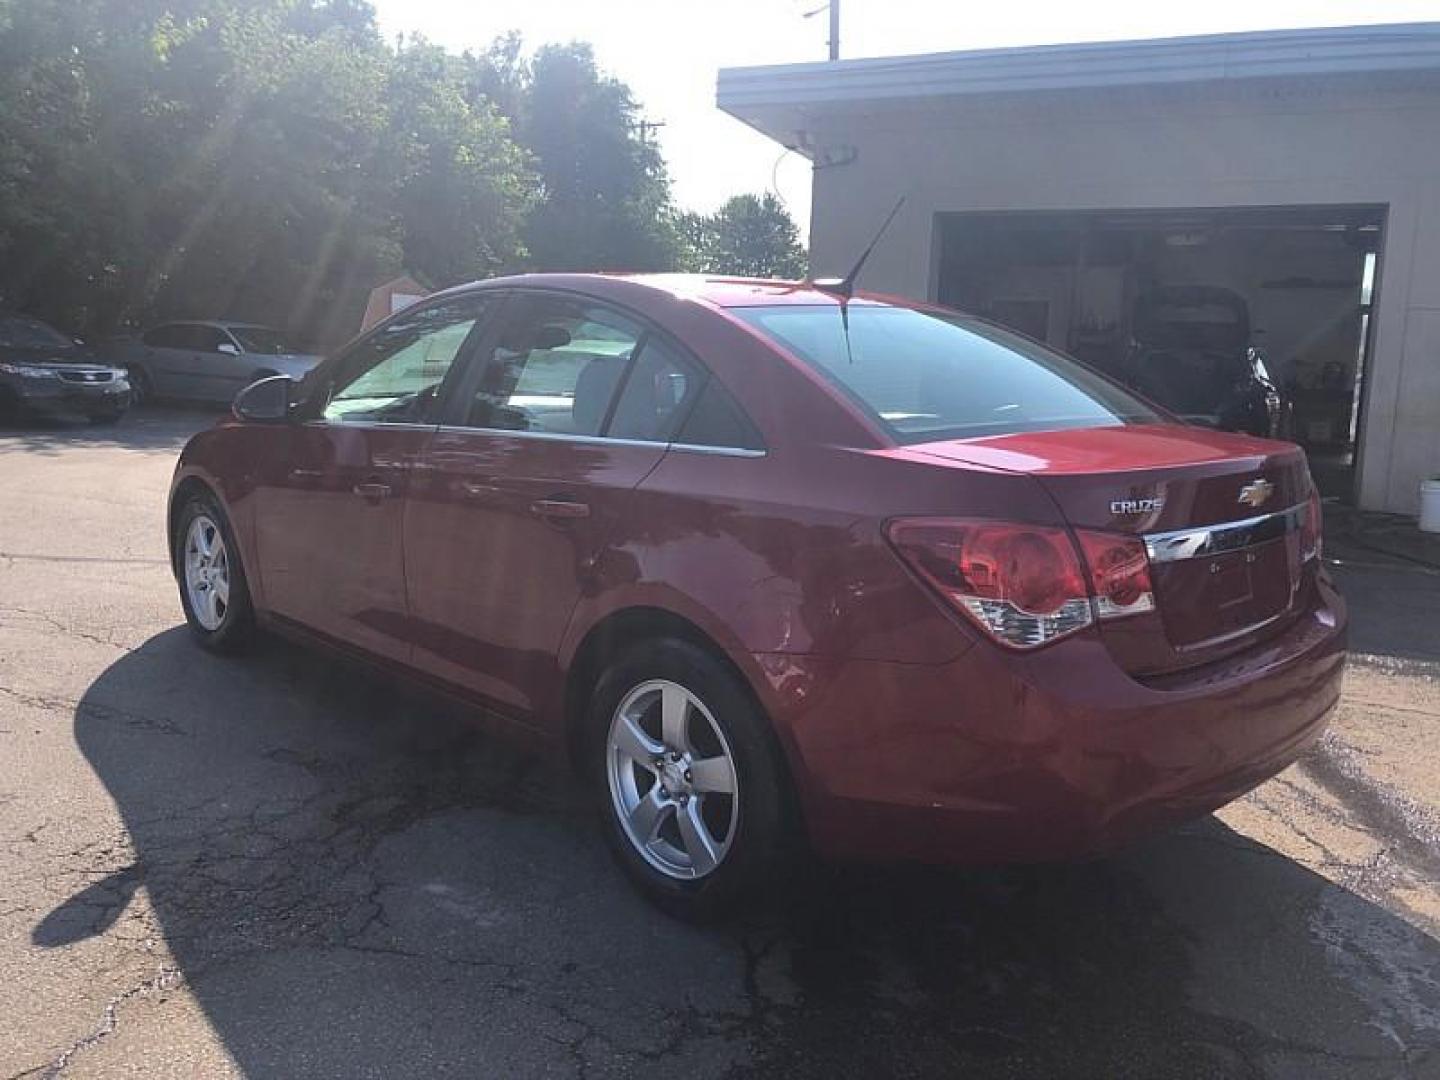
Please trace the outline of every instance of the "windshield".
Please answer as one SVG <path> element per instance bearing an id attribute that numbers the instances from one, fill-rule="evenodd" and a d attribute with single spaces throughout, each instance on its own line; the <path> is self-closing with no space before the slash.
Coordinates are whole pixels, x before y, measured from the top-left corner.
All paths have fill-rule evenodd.
<path id="1" fill-rule="evenodd" d="M 264 327 L 250 326 L 229 326 L 229 331 L 240 343 L 245 352 L 270 355 L 283 355 L 297 352 L 279 331 Z"/>
<path id="2" fill-rule="evenodd" d="M 971 438 L 1016 432 L 1159 422 L 1162 418 L 1138 399 L 1073 360 L 1003 330 L 956 314 L 940 314 L 905 308 L 856 303 L 848 306 L 848 338 L 838 305 L 734 308 L 731 312 L 829 378 L 885 427 L 899 443 L 915 443 L 951 438 Z"/>
<path id="3" fill-rule="evenodd" d="M 12 316 L 0 318 L 0 347 L 28 349 L 68 348 L 73 344 L 71 340 L 41 321 L 25 317 Z"/>

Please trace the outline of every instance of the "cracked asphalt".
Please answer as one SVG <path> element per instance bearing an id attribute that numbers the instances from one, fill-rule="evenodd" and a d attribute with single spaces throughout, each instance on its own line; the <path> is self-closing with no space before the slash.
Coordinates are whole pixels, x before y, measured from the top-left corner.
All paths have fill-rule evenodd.
<path id="1" fill-rule="evenodd" d="M 669 921 L 636 899 L 612 867 L 568 777 L 476 734 L 460 716 L 277 642 L 238 662 L 208 657 L 189 642 L 165 562 L 163 500 L 176 452 L 205 414 L 147 409 L 112 430 L 49 422 L 0 429 L 0 1078 L 70 1076 L 214 1077 L 625 1076 L 660 1072 L 698 1077 L 878 1075 L 912 1077 L 1440 1077 L 1440 576 L 1366 557 L 1336 568 L 1354 608 L 1356 657 L 1332 732 L 1303 762 L 1222 813 L 1101 863 L 1001 870 L 823 868 L 743 924 L 701 930 Z"/>

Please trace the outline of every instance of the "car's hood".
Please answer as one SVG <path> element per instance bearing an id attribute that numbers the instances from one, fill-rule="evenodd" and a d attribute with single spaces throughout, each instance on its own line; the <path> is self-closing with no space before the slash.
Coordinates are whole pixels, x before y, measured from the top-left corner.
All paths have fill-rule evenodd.
<path id="1" fill-rule="evenodd" d="M 104 367 L 110 366 L 99 359 L 87 346 L 60 346 L 40 348 L 27 348 L 0 346 L 0 361 L 37 366 L 58 366 L 81 365 Z"/>

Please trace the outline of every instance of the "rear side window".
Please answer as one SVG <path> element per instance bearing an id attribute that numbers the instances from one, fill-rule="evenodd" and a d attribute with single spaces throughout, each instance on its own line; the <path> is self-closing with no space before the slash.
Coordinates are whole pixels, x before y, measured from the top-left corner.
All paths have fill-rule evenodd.
<path id="1" fill-rule="evenodd" d="M 736 308 L 730 312 L 824 375 L 872 416 L 901 444 L 1018 432 L 1159 422 L 1162 418 L 1140 400 L 1071 359 L 1008 332 L 965 317 L 855 301 L 843 313 L 840 305 Z"/>
<path id="2" fill-rule="evenodd" d="M 765 447 L 758 431 L 734 399 L 713 377 L 706 383 L 675 441 L 688 445 L 743 449 L 761 451 Z"/>
<path id="3" fill-rule="evenodd" d="M 630 370 L 607 431 L 611 437 L 651 441 L 669 441 L 673 436 L 678 420 L 684 416 L 707 377 L 696 364 L 665 343 L 653 338 L 646 343 Z"/>
<path id="4" fill-rule="evenodd" d="M 641 334 L 639 325 L 606 307 L 564 295 L 529 294 L 518 297 L 481 369 L 480 383 L 469 406 L 465 424 L 472 427 L 590 436 L 598 435 Z"/>

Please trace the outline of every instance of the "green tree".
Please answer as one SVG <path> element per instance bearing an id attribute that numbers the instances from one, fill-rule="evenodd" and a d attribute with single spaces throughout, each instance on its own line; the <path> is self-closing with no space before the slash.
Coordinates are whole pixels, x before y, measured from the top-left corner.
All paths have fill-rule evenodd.
<path id="1" fill-rule="evenodd" d="M 95 330 L 174 315 L 250 317 L 333 341 L 354 331 L 367 288 L 406 265 L 441 284 L 481 276 L 524 261 L 521 229 L 538 184 L 505 121 L 487 101 L 471 101 L 461 67 L 424 42 L 397 51 L 383 45 L 368 4 L 350 0 L 0 0 L 0 299 L 76 329 Z"/>
<path id="2" fill-rule="evenodd" d="M 759 196 L 747 194 L 731 197 L 712 215 L 681 214 L 677 226 L 683 240 L 684 260 L 687 270 L 752 277 L 799 279 L 807 273 L 807 255 L 799 240 L 799 230 L 783 204 L 772 193 Z"/>
<path id="3" fill-rule="evenodd" d="M 400 49 L 392 63 L 385 97 L 388 116 L 376 173 L 389 176 L 405 265 L 438 282 L 451 283 L 483 277 L 524 262 L 523 233 L 525 217 L 537 197 L 538 181 L 531 169 L 531 157 L 511 137 L 510 125 L 487 97 L 467 94 L 465 64 L 439 47 L 418 40 Z"/>
<path id="4" fill-rule="evenodd" d="M 542 270 L 662 270 L 675 268 L 678 254 L 671 213 L 669 180 L 660 152 L 641 127 L 642 114 L 625 84 L 600 72 L 588 44 L 542 47 L 529 65 L 516 130 L 523 144 L 535 155 L 542 193 L 525 232 L 532 266 Z"/>

